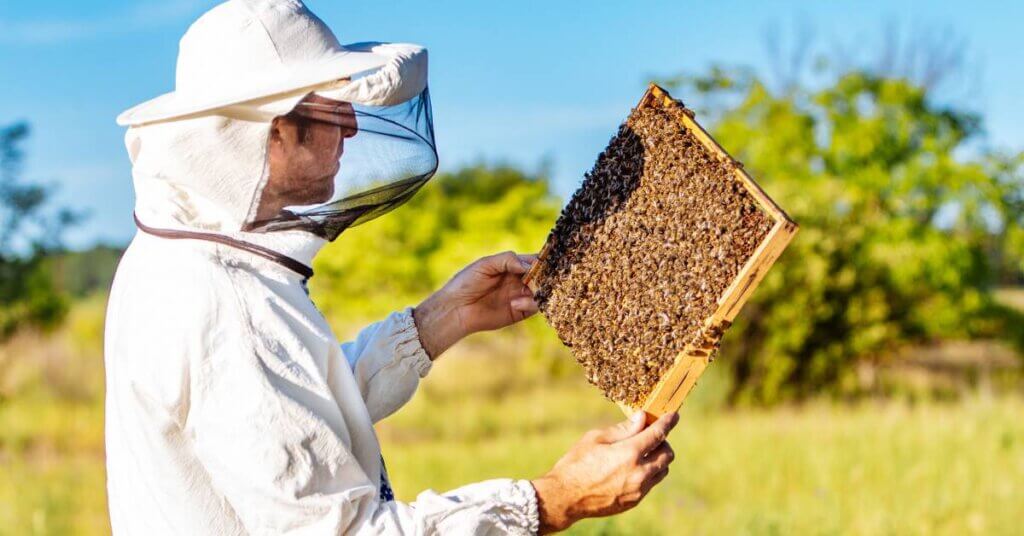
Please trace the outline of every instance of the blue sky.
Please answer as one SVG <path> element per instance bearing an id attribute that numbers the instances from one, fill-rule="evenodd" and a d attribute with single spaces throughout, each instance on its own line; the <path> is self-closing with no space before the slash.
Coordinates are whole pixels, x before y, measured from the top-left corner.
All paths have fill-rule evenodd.
<path id="1" fill-rule="evenodd" d="M 957 103 L 984 114 L 988 132 L 987 144 L 1006 149 L 1024 150 L 1024 108 L 1018 104 L 1024 81 L 1024 34 L 1018 26 L 1024 15 L 1024 2 L 854 1 L 695 2 L 531 1 L 508 2 L 432 1 L 353 2 L 337 0 L 309 0 L 306 4 L 332 27 L 342 42 L 373 40 L 418 42 L 431 50 L 431 90 L 443 169 L 483 159 L 508 161 L 530 167 L 550 158 L 559 192 L 568 196 L 643 90 L 648 76 L 699 70 L 715 62 L 768 68 L 764 34 L 774 24 L 787 36 L 798 23 L 814 29 L 817 45 L 876 48 L 887 22 L 907 29 L 932 28 L 967 41 L 972 88 L 956 95 Z M 99 240 L 123 244 L 133 235 L 130 169 L 115 116 L 125 108 L 172 89 L 177 41 L 193 19 L 216 2 L 197 0 L 50 1 L 0 3 L 0 125 L 24 118 L 35 129 L 27 150 L 26 175 L 60 185 L 59 201 L 89 210 L 89 220 L 68 236 L 73 246 L 86 246 Z"/>

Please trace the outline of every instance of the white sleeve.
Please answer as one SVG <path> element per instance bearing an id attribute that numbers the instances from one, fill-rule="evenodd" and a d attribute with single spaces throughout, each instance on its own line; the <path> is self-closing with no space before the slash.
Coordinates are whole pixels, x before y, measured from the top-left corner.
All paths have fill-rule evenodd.
<path id="1" fill-rule="evenodd" d="M 363 329 L 354 341 L 342 344 L 342 350 L 351 367 L 373 422 L 377 422 L 397 411 L 413 396 L 421 378 L 425 377 L 431 368 L 432 362 L 422 347 L 412 314 L 412 308 L 407 308 Z"/>
<path id="2" fill-rule="evenodd" d="M 391 501 L 379 506 L 375 517 L 358 526 L 353 527 L 345 534 L 368 534 L 479 535 L 534 535 L 538 533 L 539 521 L 535 491 L 528 480 L 495 479 L 465 486 L 443 494 L 430 490 L 420 493 L 415 502 L 407 504 Z"/>
<path id="3" fill-rule="evenodd" d="M 189 449 L 199 460 L 206 473 L 195 478 L 210 480 L 224 499 L 224 507 L 252 534 L 317 535 L 525 535 L 537 532 L 538 515 L 535 491 L 527 480 L 497 479 L 469 485 L 444 494 L 426 490 L 412 504 L 381 500 L 376 484 L 367 475 L 354 455 L 346 413 L 323 403 L 323 395 L 288 380 L 289 368 L 258 352 L 223 344 L 218 350 L 226 359 L 214 358 L 224 367 L 221 372 L 196 377 L 196 398 L 187 417 L 186 436 L 191 438 Z"/>

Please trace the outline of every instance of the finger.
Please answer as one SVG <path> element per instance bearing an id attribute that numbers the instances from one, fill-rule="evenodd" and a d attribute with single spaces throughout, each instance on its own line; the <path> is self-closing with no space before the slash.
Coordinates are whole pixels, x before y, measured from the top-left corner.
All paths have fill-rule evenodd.
<path id="1" fill-rule="evenodd" d="M 533 299 L 534 295 L 533 291 L 526 285 L 523 285 L 521 282 L 517 281 L 514 283 L 518 283 L 518 288 L 513 294 L 514 297 L 528 297 Z"/>
<path id="2" fill-rule="evenodd" d="M 661 471 L 669 466 L 674 459 L 675 455 L 673 450 L 667 441 L 666 441 L 646 455 L 641 464 L 647 470 L 650 475 Z"/>
<path id="3" fill-rule="evenodd" d="M 598 438 L 601 442 L 610 443 L 621 441 L 634 436 L 642 431 L 644 427 L 646 416 L 643 411 L 636 411 L 629 419 L 599 430 L 598 434 Z"/>
<path id="4" fill-rule="evenodd" d="M 483 267 L 488 273 L 496 275 L 506 273 L 520 275 L 524 274 L 528 271 L 529 267 L 523 265 L 518 255 L 511 251 L 508 251 L 483 258 L 482 261 Z"/>
<path id="5" fill-rule="evenodd" d="M 525 318 L 534 314 L 538 311 L 538 305 L 531 295 L 526 297 L 521 297 L 513 299 L 510 303 L 510 306 L 514 312 L 521 316 L 521 318 Z"/>
<path id="6" fill-rule="evenodd" d="M 678 421 L 678 414 L 674 412 L 663 415 L 643 431 L 628 439 L 630 446 L 636 449 L 638 453 L 642 456 L 656 448 L 664 442 L 668 434 L 674 427 Z"/>
<path id="7" fill-rule="evenodd" d="M 650 492 L 651 489 L 663 481 L 669 475 L 669 468 L 665 466 L 665 468 L 652 475 L 644 481 L 641 487 L 641 493 L 645 495 Z"/>
<path id="8" fill-rule="evenodd" d="M 532 268 L 539 258 L 537 254 L 519 254 L 518 257 L 521 263 L 527 271 Z"/>

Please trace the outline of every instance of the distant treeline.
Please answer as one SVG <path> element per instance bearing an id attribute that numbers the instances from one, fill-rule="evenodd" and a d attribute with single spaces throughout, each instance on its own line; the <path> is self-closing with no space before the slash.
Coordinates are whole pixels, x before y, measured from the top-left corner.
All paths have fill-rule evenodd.
<path id="1" fill-rule="evenodd" d="M 51 275 L 55 290 L 73 298 L 81 298 L 99 292 L 107 292 L 111 285 L 118 262 L 125 248 L 106 245 L 97 245 L 91 248 L 79 251 L 63 251 L 50 254 L 45 265 Z"/>

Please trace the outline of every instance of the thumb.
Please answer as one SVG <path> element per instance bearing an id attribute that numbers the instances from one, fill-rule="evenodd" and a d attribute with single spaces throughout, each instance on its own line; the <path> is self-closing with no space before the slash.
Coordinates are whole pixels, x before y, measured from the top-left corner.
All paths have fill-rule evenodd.
<path id="1" fill-rule="evenodd" d="M 629 419 L 608 427 L 602 430 L 599 436 L 599 440 L 608 443 L 612 443 L 624 440 L 634 436 L 642 431 L 645 427 L 646 414 L 642 411 L 636 411 Z"/>

